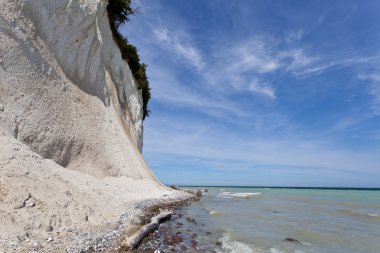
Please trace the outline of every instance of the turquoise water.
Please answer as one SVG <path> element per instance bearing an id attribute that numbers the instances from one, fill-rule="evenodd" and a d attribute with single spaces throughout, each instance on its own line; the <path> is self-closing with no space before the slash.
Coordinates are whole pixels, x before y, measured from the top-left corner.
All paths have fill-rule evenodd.
<path id="1" fill-rule="evenodd" d="M 208 187 L 208 192 L 204 193 L 202 200 L 187 207 L 183 211 L 197 221 L 198 234 L 199 248 L 212 248 L 219 252 L 268 252 L 272 253 L 283 252 L 302 253 L 300 252 L 356 253 L 361 252 L 376 253 L 380 252 L 380 191 L 352 190 L 289 189 L 257 188 L 232 188 Z M 284 238 L 292 238 L 299 242 L 289 242 Z M 204 234 L 205 229 L 211 233 Z"/>

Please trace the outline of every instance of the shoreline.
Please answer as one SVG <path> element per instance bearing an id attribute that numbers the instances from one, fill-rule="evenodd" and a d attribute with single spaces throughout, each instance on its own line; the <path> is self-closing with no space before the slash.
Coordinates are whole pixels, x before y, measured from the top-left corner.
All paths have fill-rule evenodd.
<path id="1" fill-rule="evenodd" d="M 95 231 L 91 232 L 77 231 L 73 228 L 74 236 L 70 239 L 74 239 L 71 245 L 66 248 L 66 252 L 72 253 L 81 252 L 132 252 L 132 250 L 126 250 L 123 245 L 127 237 L 131 236 L 133 234 L 144 225 L 150 221 L 150 219 L 158 213 L 160 209 L 177 209 L 196 201 L 196 196 L 187 194 L 189 193 L 179 190 L 175 192 L 175 196 L 164 195 L 163 197 L 143 200 L 132 203 L 126 213 L 121 217 L 119 221 L 98 232 Z"/>
<path id="2" fill-rule="evenodd" d="M 178 213 L 182 208 L 191 204 L 196 201 L 198 201 L 201 199 L 202 195 L 200 190 L 194 190 L 178 188 L 171 188 L 181 193 L 190 194 L 191 197 L 187 198 L 181 198 L 169 200 L 163 200 L 143 202 L 139 204 L 139 209 L 142 210 L 138 218 L 140 222 L 137 224 L 131 224 L 129 228 L 125 231 L 124 238 L 119 243 L 119 249 L 123 250 L 118 252 L 128 252 L 132 251 L 143 252 L 148 252 L 158 250 L 160 249 L 152 247 L 148 249 L 145 244 L 152 244 L 152 235 L 156 233 L 164 225 L 171 222 L 172 220 Z M 160 223 L 158 227 L 143 237 L 141 241 L 137 245 L 137 247 L 133 249 L 129 249 L 125 250 L 125 243 L 126 238 L 130 237 L 139 231 L 143 227 L 151 222 L 151 219 L 164 211 L 172 211 L 173 213 L 167 220 L 162 223 Z"/>
<path id="3" fill-rule="evenodd" d="M 215 233 L 208 230 L 205 224 L 199 222 L 194 215 L 188 212 L 188 208 L 196 202 L 202 200 L 197 196 L 195 200 L 188 201 L 172 206 L 174 213 L 169 220 L 161 224 L 158 229 L 146 236 L 141 242 L 134 252 L 144 253 L 163 252 L 194 252 L 215 253 L 215 247 L 210 247 L 210 245 L 205 245 L 202 241 L 201 236 L 208 236 Z M 178 188 L 187 192 L 192 191 L 200 191 L 198 190 L 191 190 Z M 216 246 L 220 245 L 218 241 L 214 241 Z M 153 212 L 150 216 L 154 216 L 158 212 Z"/>

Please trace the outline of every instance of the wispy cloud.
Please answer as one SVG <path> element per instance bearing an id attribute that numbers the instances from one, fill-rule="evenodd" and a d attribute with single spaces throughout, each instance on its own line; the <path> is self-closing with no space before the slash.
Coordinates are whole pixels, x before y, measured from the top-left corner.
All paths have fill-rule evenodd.
<path id="1" fill-rule="evenodd" d="M 217 51 L 212 53 L 213 57 L 205 57 L 199 49 L 194 44 L 193 40 L 189 34 L 184 31 L 171 31 L 167 28 L 161 25 L 157 26 L 151 25 L 157 44 L 164 48 L 173 57 L 194 68 L 205 84 L 216 87 L 227 86 L 237 91 L 245 91 L 275 99 L 275 90 L 270 84 L 258 81 L 260 75 L 273 72 L 280 66 L 277 58 L 272 56 L 272 52 L 269 51 L 265 42 L 259 39 L 254 39 L 239 45 L 234 46 L 230 48 L 226 47 L 224 51 Z"/>
<path id="2" fill-rule="evenodd" d="M 149 72 L 151 81 L 152 81 L 154 93 L 153 94 L 153 98 L 158 100 L 158 101 L 167 103 L 196 110 L 203 113 L 222 118 L 228 118 L 232 115 L 235 117 L 245 117 L 248 115 L 244 111 L 237 107 L 237 105 L 232 102 L 222 98 L 211 97 L 195 89 L 186 88 L 189 86 L 185 85 L 178 80 L 171 71 L 161 66 L 157 66 Z"/>
<path id="3" fill-rule="evenodd" d="M 260 73 L 267 73 L 275 71 L 279 66 L 278 60 L 269 49 L 269 44 L 259 38 L 255 38 L 240 45 L 235 46 L 230 52 L 228 56 L 232 58 L 232 63 L 230 67 L 232 70 L 240 72 L 252 71 Z"/>
<path id="4" fill-rule="evenodd" d="M 231 45 L 225 46 L 224 50 L 217 50 L 211 53 L 212 57 L 205 57 L 200 49 L 198 49 L 190 35 L 185 31 L 173 31 L 161 25 L 157 26 L 152 25 L 152 30 L 158 45 L 164 47 L 172 56 L 195 69 L 204 84 L 213 86 L 221 90 L 222 87 L 231 88 L 238 92 L 246 91 L 272 99 L 277 99 L 276 88 L 268 81 L 267 76 L 280 71 L 289 73 L 297 78 L 320 74 L 324 72 L 336 69 L 374 63 L 380 59 L 380 55 L 368 56 L 349 56 L 332 59 L 329 57 L 309 54 L 303 48 L 291 47 L 291 41 L 302 39 L 303 32 L 300 30 L 288 33 L 284 38 L 274 38 L 268 35 L 256 36 L 242 41 L 238 41 Z M 376 99 L 379 92 L 378 87 L 374 85 L 373 92 Z M 280 45 L 285 42 L 288 43 L 288 48 L 281 48 Z"/>
<path id="5" fill-rule="evenodd" d="M 269 40 L 267 44 L 263 38 L 256 37 L 243 42 L 238 42 L 234 45 L 230 46 L 225 46 L 225 50 L 214 52 L 214 61 L 209 64 L 211 66 L 209 70 L 205 72 L 203 76 L 209 85 L 216 86 L 222 85 L 228 88 L 232 88 L 238 92 L 249 92 L 272 99 L 276 99 L 276 90 L 268 81 L 261 81 L 265 75 L 273 73 L 280 68 L 280 63 L 279 58 L 274 55 L 270 47 Z"/>
<path id="6" fill-rule="evenodd" d="M 318 60 L 318 57 L 312 56 L 307 55 L 302 49 L 290 49 L 292 50 L 282 51 L 278 53 L 278 57 L 281 59 L 283 67 L 288 71 L 293 74 L 297 74 L 298 71 L 301 71 L 313 64 Z"/>
<path id="7" fill-rule="evenodd" d="M 173 76 L 169 77 L 171 70 L 156 67 L 161 64 L 153 64 L 155 67 L 151 76 L 152 83 L 159 83 L 160 87 L 155 88 L 154 98 L 163 102 L 196 109 L 209 108 L 202 111 L 210 115 L 225 118 L 229 115 L 234 115 L 238 117 L 246 117 L 249 112 L 239 107 L 229 99 L 223 98 L 225 94 L 244 93 L 248 92 L 272 101 L 278 98 L 278 87 L 272 84 L 270 77 L 280 72 L 288 74 L 296 78 L 303 78 L 321 74 L 328 71 L 349 67 L 363 66 L 378 63 L 380 55 L 366 56 L 348 56 L 337 58 L 311 53 L 309 49 L 300 47 L 298 42 L 302 40 L 303 30 L 290 31 L 281 38 L 277 38 L 267 35 L 258 35 L 231 42 L 227 45 L 223 44 L 210 48 L 211 52 L 206 53 L 198 47 L 195 38 L 185 30 L 171 29 L 160 23 L 150 23 L 146 26 L 151 29 L 153 37 L 150 41 L 156 46 L 163 48 L 167 56 L 185 65 L 198 78 L 186 82 L 196 82 L 185 85 Z M 371 93 L 374 98 L 373 110 L 380 115 L 380 85 L 372 84 Z M 374 76 L 365 76 L 361 74 L 360 79 L 371 80 L 375 83 Z M 188 88 L 194 85 L 197 89 Z M 165 55 L 155 56 L 165 58 Z M 156 55 L 154 49 L 151 54 Z"/>
<path id="8" fill-rule="evenodd" d="M 302 38 L 303 34 L 303 30 L 301 29 L 297 30 L 293 30 L 286 33 L 285 36 L 284 40 L 288 43 L 292 43 L 296 41 L 298 41 Z"/>
<path id="9" fill-rule="evenodd" d="M 376 115 L 380 115 L 380 70 L 375 72 L 369 73 L 360 73 L 358 74 L 358 78 L 362 80 L 367 80 L 371 82 L 371 88 L 370 92 L 374 99 L 373 100 L 372 107 L 373 111 Z"/>
<path id="10" fill-rule="evenodd" d="M 334 70 L 349 67 L 355 67 L 359 66 L 368 65 L 372 66 L 372 65 L 377 63 L 380 58 L 380 53 L 372 56 L 347 56 L 334 59 L 323 57 L 325 58 L 318 57 L 306 64 L 299 68 L 294 69 L 293 74 L 296 76 L 300 76 L 317 75 L 322 73 L 326 71 Z"/>
<path id="11" fill-rule="evenodd" d="M 303 70 L 316 63 L 319 59 L 319 57 L 308 55 L 302 48 L 280 49 L 280 43 L 288 38 L 278 39 L 268 36 L 257 36 L 239 45 L 237 45 L 226 55 L 232 62 L 228 68 L 234 74 L 240 74 L 248 72 L 256 74 L 258 76 L 264 77 L 266 74 L 270 74 L 277 71 L 287 71 L 293 74 Z"/>
<path id="12" fill-rule="evenodd" d="M 275 99 L 276 97 L 274 88 L 268 85 L 263 84 L 265 83 L 260 83 L 256 80 L 253 80 L 249 86 L 248 89 L 253 92 L 267 96 L 272 99 Z"/>
<path id="13" fill-rule="evenodd" d="M 204 63 L 203 58 L 197 48 L 193 46 L 191 40 L 187 34 L 183 32 L 178 31 L 172 32 L 168 28 L 162 27 L 153 27 L 153 33 L 160 44 L 164 46 L 167 50 L 185 62 L 190 64 L 194 67 L 200 71 L 203 70 L 205 64 Z"/>

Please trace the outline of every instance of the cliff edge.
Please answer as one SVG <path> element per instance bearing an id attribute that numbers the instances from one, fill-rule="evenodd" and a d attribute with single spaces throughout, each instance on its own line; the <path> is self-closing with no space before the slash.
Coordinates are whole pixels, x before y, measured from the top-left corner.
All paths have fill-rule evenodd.
<path id="1" fill-rule="evenodd" d="M 143 129 L 142 116 L 142 98 L 127 63 L 121 57 L 120 51 L 113 39 L 106 10 L 108 0 L 26 0 L 0 0 L 0 98 L 0 251 L 17 252 L 36 250 L 42 251 L 61 250 L 69 245 L 63 239 L 68 232 L 104 228 L 109 225 L 135 218 L 132 206 L 140 201 L 151 199 L 187 197 L 161 185 L 154 176 L 141 154 Z"/>

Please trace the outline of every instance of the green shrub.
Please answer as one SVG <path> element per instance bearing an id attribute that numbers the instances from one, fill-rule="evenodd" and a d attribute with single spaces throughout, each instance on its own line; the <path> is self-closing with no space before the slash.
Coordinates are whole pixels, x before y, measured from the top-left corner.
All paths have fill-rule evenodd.
<path id="1" fill-rule="evenodd" d="M 138 88 L 142 90 L 143 106 L 143 121 L 150 113 L 150 109 L 149 111 L 148 104 L 151 96 L 150 89 L 148 79 L 146 75 L 146 69 L 147 65 L 140 62 L 140 60 L 136 47 L 129 43 L 128 41 L 118 30 L 119 27 L 126 22 L 129 21 L 129 16 L 136 13 L 136 9 L 132 7 L 131 0 L 109 0 L 109 4 L 107 8 L 109 18 L 112 32 L 115 40 L 120 49 L 121 53 L 123 59 L 127 61 L 132 73 L 136 80 L 138 84 Z"/>
<path id="2" fill-rule="evenodd" d="M 148 79 L 146 75 L 146 69 L 147 65 L 146 64 L 142 64 L 139 69 L 136 73 L 136 76 L 135 76 L 139 85 L 139 87 L 142 91 L 143 107 L 143 119 L 144 121 L 145 117 L 149 116 L 151 112 L 148 107 L 147 104 L 151 97 L 149 84 Z M 145 102 L 146 100 L 146 104 Z"/>
<path id="3" fill-rule="evenodd" d="M 132 7 L 131 0 L 109 0 L 109 5 L 107 6 L 107 10 L 109 15 L 112 28 L 114 28 L 118 29 L 120 25 L 124 24 L 125 22 L 129 21 L 129 16 L 135 13 L 136 9 Z"/>

